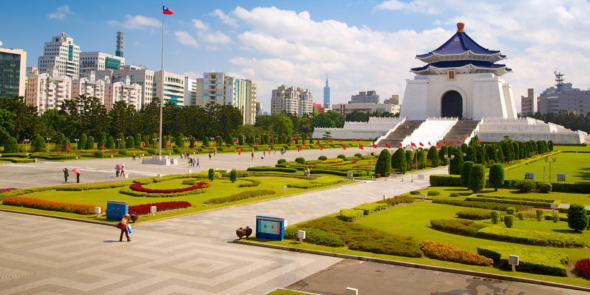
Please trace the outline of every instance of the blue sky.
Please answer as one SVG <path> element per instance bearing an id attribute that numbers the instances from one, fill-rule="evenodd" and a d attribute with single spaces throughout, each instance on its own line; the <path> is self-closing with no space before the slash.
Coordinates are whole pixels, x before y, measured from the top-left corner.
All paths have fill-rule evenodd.
<path id="1" fill-rule="evenodd" d="M 590 47 L 587 34 L 590 28 L 590 4 L 583 0 L 512 1 L 422 0 L 404 1 L 391 0 L 387 1 L 227 1 L 168 1 L 164 3 L 176 13 L 165 18 L 165 70 L 197 77 L 205 71 L 222 71 L 244 78 L 252 79 L 258 86 L 258 98 L 269 111 L 270 91 L 282 84 L 312 89 L 315 102 L 322 102 L 325 75 L 329 73 L 333 102 L 347 102 L 352 95 L 365 90 L 377 90 L 383 100 L 396 93 L 403 97 L 405 80 L 412 77 L 409 68 L 422 65 L 413 57 L 434 49 L 453 35 L 457 21 L 465 21 L 467 33 L 485 47 L 502 50 L 509 58 L 504 62 L 515 71 L 503 77 L 510 82 L 518 105 L 527 88 L 532 87 L 538 93 L 553 84 L 553 70 L 566 73 L 565 79 L 580 88 L 587 88 L 590 71 L 588 66 Z M 14 1 L 9 13 L 0 18 L 0 25 L 5 29 L 0 37 L 4 47 L 25 49 L 28 53 L 28 66 L 37 66 L 37 57 L 42 54 L 43 44 L 62 31 L 70 35 L 83 51 L 115 52 L 115 32 L 120 28 L 125 32 L 125 55 L 127 64 L 144 64 L 153 71 L 160 69 L 161 21 L 161 1 Z"/>

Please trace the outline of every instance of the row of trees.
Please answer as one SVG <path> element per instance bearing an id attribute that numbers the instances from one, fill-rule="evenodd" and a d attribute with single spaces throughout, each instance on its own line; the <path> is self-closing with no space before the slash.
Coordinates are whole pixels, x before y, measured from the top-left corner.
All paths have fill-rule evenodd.
<path id="1" fill-rule="evenodd" d="M 560 125 L 572 130 L 581 130 L 590 133 L 590 113 L 584 115 L 580 114 L 571 113 L 565 110 L 563 110 L 558 113 L 559 114 L 551 113 L 542 114 L 538 112 L 536 113 L 528 113 L 527 117 L 538 119 L 547 122 L 554 123 Z"/>

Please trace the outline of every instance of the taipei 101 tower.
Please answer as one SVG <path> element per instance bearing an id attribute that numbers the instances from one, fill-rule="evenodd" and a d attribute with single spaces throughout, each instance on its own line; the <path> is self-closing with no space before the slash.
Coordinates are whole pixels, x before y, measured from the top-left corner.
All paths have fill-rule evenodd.
<path id="1" fill-rule="evenodd" d="M 326 77 L 326 84 L 324 88 L 324 106 L 325 108 L 329 107 L 330 103 L 330 88 L 328 84 L 328 77 Z"/>

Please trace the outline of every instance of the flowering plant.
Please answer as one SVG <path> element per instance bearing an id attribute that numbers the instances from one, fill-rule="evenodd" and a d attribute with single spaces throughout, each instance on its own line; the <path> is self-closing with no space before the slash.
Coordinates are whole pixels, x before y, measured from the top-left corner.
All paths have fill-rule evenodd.
<path id="1" fill-rule="evenodd" d="M 145 204 L 133 206 L 129 206 L 128 213 L 135 213 L 141 215 L 149 214 L 151 206 L 156 206 L 158 212 L 162 211 L 178 209 L 187 208 L 191 207 L 191 203 L 184 201 L 173 201 L 169 202 L 162 202 Z"/>
<path id="2" fill-rule="evenodd" d="M 578 274 L 579 275 L 586 278 L 590 279 L 590 259 L 586 258 L 585 258 L 577 261 L 575 265 L 575 269 Z"/>
<path id="3" fill-rule="evenodd" d="M 18 189 L 16 188 L 0 188 L 0 193 L 7 192 Z"/>
<path id="4" fill-rule="evenodd" d="M 81 214 L 94 214 L 95 205 L 82 204 L 64 203 L 44 200 L 31 198 L 19 197 L 8 197 L 3 200 L 3 204 L 6 205 L 19 206 L 23 207 L 39 209 L 44 210 L 57 211 Z"/>

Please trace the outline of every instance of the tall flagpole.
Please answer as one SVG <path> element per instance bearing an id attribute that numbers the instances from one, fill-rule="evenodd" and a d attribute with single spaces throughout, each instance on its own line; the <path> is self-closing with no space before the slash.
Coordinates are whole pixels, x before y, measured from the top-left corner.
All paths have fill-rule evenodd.
<path id="1" fill-rule="evenodd" d="M 161 59 L 161 82 L 160 86 L 162 90 L 161 89 L 160 104 L 160 110 L 159 131 L 159 157 L 161 160 L 162 152 L 162 139 L 163 141 L 162 132 L 163 111 L 164 93 L 164 55 L 163 57 L 164 51 L 164 15 L 162 12 L 162 38 Z"/>

